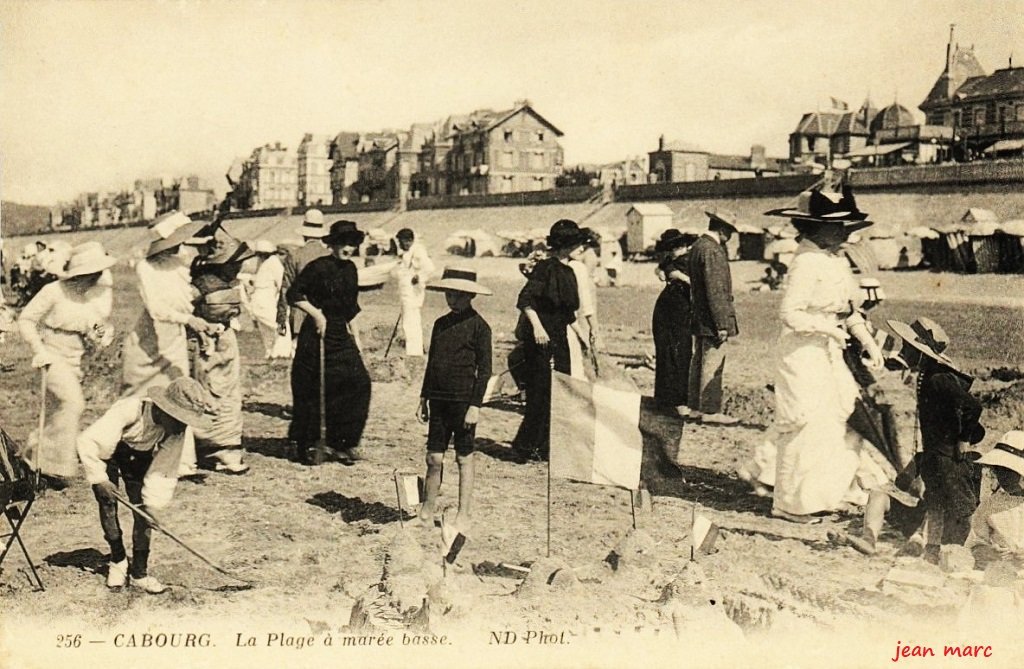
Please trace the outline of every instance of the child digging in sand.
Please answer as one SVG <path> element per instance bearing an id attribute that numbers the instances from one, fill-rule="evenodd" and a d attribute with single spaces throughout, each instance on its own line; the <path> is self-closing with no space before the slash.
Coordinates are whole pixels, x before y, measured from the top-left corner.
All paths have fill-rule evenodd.
<path id="1" fill-rule="evenodd" d="M 427 290 L 443 291 L 450 311 L 436 320 L 432 330 L 418 413 L 419 420 L 429 423 L 427 441 L 425 499 L 418 516 L 423 523 L 433 522 L 440 485 L 445 452 L 453 438 L 459 467 L 459 501 L 455 528 L 464 534 L 468 533 L 471 522 L 471 502 L 474 472 L 475 431 L 483 398 L 491 372 L 491 330 L 488 324 L 472 307 L 474 295 L 491 295 L 492 291 L 477 283 L 475 271 L 457 267 L 445 268 L 441 281 L 427 285 Z"/>

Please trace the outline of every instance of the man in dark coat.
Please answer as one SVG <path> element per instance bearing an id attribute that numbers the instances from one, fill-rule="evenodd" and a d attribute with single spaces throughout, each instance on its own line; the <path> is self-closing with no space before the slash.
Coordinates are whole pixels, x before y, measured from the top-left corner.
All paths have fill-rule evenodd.
<path id="1" fill-rule="evenodd" d="M 688 400 L 692 415 L 709 424 L 729 425 L 737 423 L 736 419 L 722 413 L 722 383 L 725 360 L 724 345 L 728 338 L 738 335 L 737 321 L 733 304 L 732 283 L 725 244 L 737 231 L 735 214 L 721 209 L 705 212 L 709 217 L 709 229 L 692 246 L 689 259 L 692 307 L 692 329 L 694 337 L 694 348 L 689 377 Z"/>

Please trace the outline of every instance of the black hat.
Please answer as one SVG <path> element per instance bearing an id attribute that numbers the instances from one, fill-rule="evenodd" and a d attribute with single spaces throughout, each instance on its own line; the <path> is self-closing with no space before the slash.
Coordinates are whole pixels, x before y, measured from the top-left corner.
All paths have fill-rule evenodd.
<path id="1" fill-rule="evenodd" d="M 868 215 L 858 209 L 850 187 L 845 184 L 839 192 L 823 192 L 823 184 L 818 184 L 800 194 L 795 207 L 768 210 L 765 215 L 789 218 L 794 221 L 803 221 L 821 223 L 833 222 L 842 224 L 846 230 L 852 231 L 868 227 L 874 223 L 866 220 Z"/>
<path id="2" fill-rule="evenodd" d="M 575 247 L 587 242 L 588 238 L 588 234 L 579 228 L 578 224 L 574 221 L 569 219 L 562 219 L 553 224 L 546 239 L 546 243 L 549 249 L 553 251 Z"/>
<path id="3" fill-rule="evenodd" d="M 415 235 L 414 231 L 408 228 L 402 228 L 395 235 L 397 239 L 406 239 L 411 240 L 415 239 Z"/>
<path id="4" fill-rule="evenodd" d="M 361 245 L 365 237 L 365 232 L 358 230 L 355 222 L 347 220 L 339 220 L 332 224 L 329 233 L 321 240 L 325 245 L 332 246 L 353 246 L 357 247 Z"/>
<path id="5" fill-rule="evenodd" d="M 684 233 L 675 228 L 669 228 L 663 232 L 655 246 L 655 252 L 660 253 L 670 251 L 680 247 L 692 244 L 696 239 L 695 235 Z"/>

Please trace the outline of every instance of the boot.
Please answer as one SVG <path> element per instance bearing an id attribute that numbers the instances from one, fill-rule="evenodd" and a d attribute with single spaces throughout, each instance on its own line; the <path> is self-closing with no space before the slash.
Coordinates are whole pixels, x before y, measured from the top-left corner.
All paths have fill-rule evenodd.
<path id="1" fill-rule="evenodd" d="M 156 579 L 155 577 L 148 575 L 143 577 L 131 579 L 131 586 L 139 588 L 150 594 L 160 594 L 166 591 L 167 587 Z"/>

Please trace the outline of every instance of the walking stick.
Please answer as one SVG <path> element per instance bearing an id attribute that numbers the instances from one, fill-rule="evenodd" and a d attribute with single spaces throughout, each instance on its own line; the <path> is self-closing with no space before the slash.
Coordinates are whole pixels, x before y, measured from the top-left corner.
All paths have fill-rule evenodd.
<path id="1" fill-rule="evenodd" d="M 316 443 L 314 455 L 314 463 L 318 465 L 322 464 L 326 458 L 326 398 L 325 381 L 326 377 L 325 370 L 325 344 L 324 333 L 319 336 L 319 435 Z"/>
<path id="2" fill-rule="evenodd" d="M 120 503 L 147 521 L 150 526 L 166 536 L 201 560 L 216 571 L 232 579 L 250 586 L 255 584 L 251 581 L 237 576 L 214 562 L 176 536 L 157 522 L 155 518 L 147 512 L 124 497 L 119 491 L 113 490 L 111 495 Z"/>
<path id="3" fill-rule="evenodd" d="M 401 321 L 402 316 L 401 312 L 400 312 L 393 329 L 391 334 L 389 340 L 384 356 L 385 360 L 388 356 L 394 340 L 397 334 L 398 329 Z"/>
<path id="4" fill-rule="evenodd" d="M 46 419 L 46 404 L 47 382 L 48 366 L 41 367 L 41 403 L 36 446 L 34 457 L 34 489 L 39 490 L 40 486 L 42 459 L 41 454 L 44 443 L 44 431 Z"/>

